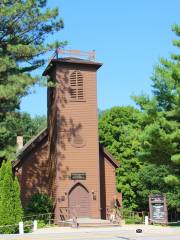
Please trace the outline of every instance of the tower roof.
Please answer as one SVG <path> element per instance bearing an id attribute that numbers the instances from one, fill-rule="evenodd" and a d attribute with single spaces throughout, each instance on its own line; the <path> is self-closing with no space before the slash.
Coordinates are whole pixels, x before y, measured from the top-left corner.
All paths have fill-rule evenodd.
<path id="1" fill-rule="evenodd" d="M 90 66 L 94 67 L 96 70 L 100 68 L 102 65 L 102 63 L 89 60 L 85 59 L 78 58 L 72 57 L 64 57 L 66 58 L 51 59 L 51 60 L 48 65 L 44 71 L 42 75 L 44 76 L 49 75 L 49 74 L 52 70 L 57 64 L 63 65 L 74 64 Z"/>

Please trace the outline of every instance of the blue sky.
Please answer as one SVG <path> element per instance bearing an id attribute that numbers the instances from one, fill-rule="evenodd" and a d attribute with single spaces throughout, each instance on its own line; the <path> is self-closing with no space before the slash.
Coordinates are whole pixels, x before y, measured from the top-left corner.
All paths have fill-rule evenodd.
<path id="1" fill-rule="evenodd" d="M 67 40 L 69 43 L 66 49 L 78 49 L 88 51 L 95 50 L 97 55 L 97 60 L 103 63 L 103 67 L 98 72 L 97 94 L 98 96 L 98 107 L 103 110 L 114 106 L 131 105 L 135 105 L 130 96 L 134 94 L 151 93 L 151 82 L 150 77 L 153 71 L 153 67 L 161 56 L 167 57 L 176 50 L 170 42 L 176 37 L 171 31 L 172 24 L 176 23 L 180 24 L 180 0 L 92 0 L 48 0 L 48 7 L 59 7 L 60 15 L 64 21 L 65 28 L 61 31 L 46 39 L 47 41 L 60 40 Z M 46 105 L 47 97 L 45 88 L 36 86 L 33 93 L 27 96 L 22 99 L 21 110 L 29 112 L 32 116 L 46 114 Z M 38 74 L 42 73 L 44 69 L 39 69 Z"/>

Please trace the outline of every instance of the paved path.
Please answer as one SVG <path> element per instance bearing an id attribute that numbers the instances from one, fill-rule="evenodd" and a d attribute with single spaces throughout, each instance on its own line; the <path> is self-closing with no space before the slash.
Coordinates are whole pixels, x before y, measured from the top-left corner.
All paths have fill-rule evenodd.
<path id="1" fill-rule="evenodd" d="M 67 240 L 180 240 L 180 228 L 161 227 L 151 226 L 138 226 L 131 225 L 127 226 L 110 228 L 81 228 L 77 229 L 58 227 L 40 229 L 35 232 L 30 234 L 18 235 L 0 235 L 0 240 L 62 240 L 60 239 Z M 140 228 L 144 231 L 141 233 L 136 233 L 136 228 Z"/>

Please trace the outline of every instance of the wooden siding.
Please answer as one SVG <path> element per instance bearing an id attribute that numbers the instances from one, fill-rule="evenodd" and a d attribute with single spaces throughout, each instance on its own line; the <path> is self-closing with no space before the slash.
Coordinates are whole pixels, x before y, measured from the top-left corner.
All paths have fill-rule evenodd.
<path id="1" fill-rule="evenodd" d="M 21 191 L 21 197 L 23 206 L 27 206 L 26 205 L 28 201 L 34 193 L 41 192 L 47 193 L 48 195 L 49 177 L 49 172 L 48 157 L 48 153 L 47 138 L 46 138 L 39 144 L 37 148 L 33 149 L 26 157 L 25 155 L 23 159 L 20 163 L 18 167 L 18 172 L 15 173 L 20 181 Z"/>
<path id="2" fill-rule="evenodd" d="M 108 156 L 104 153 L 103 148 L 100 148 L 99 156 L 100 164 L 100 184 L 101 202 L 101 218 L 106 219 L 108 214 L 108 211 L 111 211 L 113 203 L 113 200 L 116 194 L 117 194 L 116 187 L 115 166 L 109 161 Z"/>
<path id="3" fill-rule="evenodd" d="M 115 173 L 115 169 L 111 163 L 106 159 L 105 160 L 105 176 L 106 192 L 106 205 L 107 207 L 112 205 L 112 201 L 116 194 L 116 184 Z"/>
<path id="4" fill-rule="evenodd" d="M 21 182 L 21 193 L 24 206 L 32 194 L 38 191 L 47 193 L 54 199 L 55 209 L 55 216 L 58 221 L 61 217 L 60 209 L 65 212 L 63 218 L 68 218 L 69 199 L 69 195 L 74 186 L 78 183 L 84 186 L 89 195 L 89 217 L 98 218 L 106 218 L 106 208 L 111 205 L 113 198 L 116 193 L 115 178 L 115 172 L 116 164 L 112 161 L 111 156 L 105 154 L 103 147 L 99 151 L 98 128 L 97 95 L 96 86 L 96 74 L 97 66 L 91 66 L 84 64 L 75 64 L 57 63 L 51 70 L 51 79 L 57 86 L 48 89 L 48 136 L 27 154 L 22 159 L 19 165 L 18 175 Z M 69 75 L 76 70 L 80 71 L 84 80 L 83 84 L 84 98 L 81 100 L 72 101 L 70 94 L 70 83 Z M 71 173 L 85 173 L 87 179 L 81 180 L 71 180 Z"/>
<path id="5" fill-rule="evenodd" d="M 77 69 L 77 65 L 73 65 L 69 67 L 64 67 L 57 66 L 56 71 L 56 81 L 58 84 L 56 90 L 56 116 L 57 141 L 53 143 L 56 144 L 57 164 L 56 189 L 56 199 L 57 197 L 56 214 L 58 216 L 60 207 L 68 207 L 68 195 L 71 188 L 75 183 L 80 182 L 89 190 L 91 210 L 90 217 L 99 218 L 100 216 L 99 169 L 99 154 L 98 137 L 97 114 L 96 87 L 96 70 L 91 68 L 83 67 L 78 67 L 83 77 L 84 83 L 85 99 L 81 101 L 71 101 L 70 92 L 69 76 L 73 71 Z M 71 173 L 77 173 L 79 172 L 86 173 L 86 180 L 71 180 L 70 177 Z M 80 135 L 83 142 L 83 144 L 75 147 L 72 143 L 76 135 Z M 92 192 L 96 195 L 96 199 L 93 200 Z M 60 200 L 64 198 L 64 201 Z"/>

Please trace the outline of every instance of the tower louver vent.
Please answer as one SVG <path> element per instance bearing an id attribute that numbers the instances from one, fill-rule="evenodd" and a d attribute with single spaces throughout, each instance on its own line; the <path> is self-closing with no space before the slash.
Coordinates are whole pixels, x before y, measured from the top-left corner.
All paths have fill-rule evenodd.
<path id="1" fill-rule="evenodd" d="M 70 76 L 70 88 L 71 100 L 77 101 L 84 100 L 84 94 L 83 81 L 83 77 L 80 71 L 74 71 Z"/>

